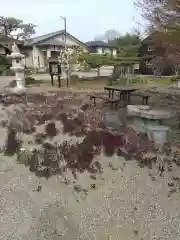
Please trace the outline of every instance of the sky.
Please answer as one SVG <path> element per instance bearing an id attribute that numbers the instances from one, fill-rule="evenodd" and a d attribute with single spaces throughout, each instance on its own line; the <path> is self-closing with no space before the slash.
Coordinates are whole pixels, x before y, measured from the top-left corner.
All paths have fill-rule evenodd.
<path id="1" fill-rule="evenodd" d="M 138 13 L 133 4 L 133 0 L 62 0 L 32 0 L 28 1 L 20 0 L 9 0 L 5 1 L 2 1 L 0 8 L 0 16 L 10 17 L 14 17 L 22 19 L 26 23 L 32 22 L 37 26 L 36 31 L 36 36 L 63 29 L 63 21 L 60 16 L 66 17 L 67 21 L 67 32 L 84 42 L 93 40 L 95 36 L 103 34 L 106 30 L 112 29 L 117 30 L 122 35 L 128 32 L 132 32 L 132 28 L 136 27 L 136 22 L 140 22 L 140 17 Z"/>

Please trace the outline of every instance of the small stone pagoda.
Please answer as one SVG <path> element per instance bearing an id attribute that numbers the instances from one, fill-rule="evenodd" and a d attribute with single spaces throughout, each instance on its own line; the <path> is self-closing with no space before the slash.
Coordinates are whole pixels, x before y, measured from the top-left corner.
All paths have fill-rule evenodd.
<path id="1" fill-rule="evenodd" d="M 22 60 L 23 58 L 24 60 L 24 55 L 21 54 L 16 44 L 14 42 L 14 45 L 12 47 L 12 53 L 6 57 L 12 59 L 12 65 L 11 69 L 14 73 L 15 71 L 16 82 L 16 86 L 12 88 L 8 88 L 8 93 L 16 94 L 20 94 L 20 95 L 25 93 L 26 92 L 25 83 L 24 68 L 24 64 Z"/>

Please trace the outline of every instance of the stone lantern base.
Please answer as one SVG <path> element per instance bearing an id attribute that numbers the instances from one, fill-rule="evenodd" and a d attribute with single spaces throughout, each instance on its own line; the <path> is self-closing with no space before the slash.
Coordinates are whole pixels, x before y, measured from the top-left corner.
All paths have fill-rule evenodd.
<path id="1" fill-rule="evenodd" d="M 5 92 L 8 94 L 22 95 L 26 93 L 27 89 L 24 87 L 20 87 L 22 88 L 17 87 L 11 88 L 7 87 L 6 89 L 5 87 Z"/>

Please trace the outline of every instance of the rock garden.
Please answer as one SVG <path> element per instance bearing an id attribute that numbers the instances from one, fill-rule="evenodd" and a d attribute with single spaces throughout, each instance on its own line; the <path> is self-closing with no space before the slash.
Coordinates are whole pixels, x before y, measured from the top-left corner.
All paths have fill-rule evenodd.
<path id="1" fill-rule="evenodd" d="M 172 165 L 180 165 L 178 153 L 178 149 L 175 150 L 168 142 L 164 147 L 163 152 L 159 153 L 155 146 L 148 138 L 147 134 L 137 134 L 128 124 L 128 120 L 116 131 L 106 126 L 104 119 L 104 115 L 109 109 L 101 104 L 95 107 L 91 105 L 86 93 L 75 93 L 64 91 L 52 91 L 47 93 L 36 93 L 32 94 L 28 93 L 26 97 L 1 96 L 1 106 L 2 110 L 1 119 L 1 127 L 6 133 L 6 140 L 1 146 L 1 151 L 6 155 L 11 156 L 15 155 L 18 163 L 24 164 L 39 177 L 49 178 L 54 175 L 60 175 L 66 184 L 73 183 L 75 184 L 78 176 L 84 172 L 88 172 L 90 178 L 95 180 L 98 174 L 103 176 L 104 169 L 103 156 L 109 157 L 109 166 L 114 171 L 119 169 L 113 161 L 113 156 L 118 156 L 121 162 L 123 158 L 126 161 L 135 160 L 142 167 L 146 166 L 151 169 L 156 166 L 159 176 L 163 176 L 163 171 L 172 171 Z M 122 112 L 120 118 L 127 113 Z M 152 180 L 155 180 L 155 176 L 152 176 Z M 118 111 L 125 111 L 121 109 Z"/>

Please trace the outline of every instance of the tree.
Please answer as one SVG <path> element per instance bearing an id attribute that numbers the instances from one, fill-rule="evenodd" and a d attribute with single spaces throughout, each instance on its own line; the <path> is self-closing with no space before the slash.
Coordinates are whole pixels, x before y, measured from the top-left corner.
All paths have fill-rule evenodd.
<path id="1" fill-rule="evenodd" d="M 85 62 L 89 67 L 93 69 L 97 69 L 97 74 L 99 78 L 100 74 L 100 67 L 107 64 L 108 62 L 109 57 L 105 55 L 96 54 L 86 53 L 84 54 L 80 56 L 79 55 L 78 61 L 83 63 Z"/>
<path id="2" fill-rule="evenodd" d="M 139 45 L 141 44 L 141 40 L 139 36 L 135 34 L 131 34 L 127 33 L 126 34 L 118 37 L 108 42 L 113 43 L 117 45 L 117 47 L 125 46 L 134 45 L 134 46 Z"/>
<path id="3" fill-rule="evenodd" d="M 103 34 L 95 37 L 94 40 L 100 41 L 104 41 L 107 42 L 114 39 L 118 38 L 120 35 L 121 34 L 117 31 L 113 29 L 109 30 L 108 30 Z"/>
<path id="4" fill-rule="evenodd" d="M 141 47 L 141 40 L 139 36 L 135 34 L 131 34 L 127 33 L 128 34 L 119 37 L 113 40 L 109 41 L 109 45 L 110 44 L 117 47 L 118 49 L 118 55 L 122 57 L 134 57 L 138 56 L 140 45 Z"/>
<path id="5" fill-rule="evenodd" d="M 23 20 L 12 17 L 5 17 L 1 16 L 0 19 L 0 34 L 1 34 L 6 37 L 12 37 L 17 39 L 18 40 L 22 40 L 29 39 L 34 33 L 35 35 L 35 25 L 31 23 L 26 23 L 28 24 L 23 23 Z"/>
<path id="6" fill-rule="evenodd" d="M 147 24 L 147 28 L 153 39 L 153 44 L 155 47 L 159 47 L 163 48 L 165 53 L 163 61 L 167 64 L 171 65 L 176 75 L 179 74 L 179 66 L 180 44 L 180 1 L 178 0 L 135 0 L 136 5 L 141 11 L 142 15 L 146 20 Z"/>
<path id="7" fill-rule="evenodd" d="M 172 45 L 179 45 L 180 39 L 180 1 L 178 0 L 135 0 L 135 3 L 138 8 L 141 12 L 143 17 L 145 18 L 147 23 L 147 27 L 150 33 L 157 32 L 158 32 L 157 37 L 157 43 L 160 39 L 164 45 L 174 44 Z"/>
<path id="8" fill-rule="evenodd" d="M 67 87 L 69 87 L 71 82 L 71 75 L 72 69 L 72 65 L 78 63 L 78 59 L 84 52 L 84 50 L 82 48 L 78 47 L 74 47 L 74 49 L 70 48 L 63 49 L 60 51 L 60 55 L 59 59 L 60 63 L 64 66 L 64 68 L 67 78 Z"/>
<path id="9" fill-rule="evenodd" d="M 153 67 L 153 71 L 154 75 L 156 75 L 160 77 L 161 77 L 163 71 L 165 67 L 165 62 L 163 58 L 164 57 L 158 56 L 154 57 L 151 61 L 152 67 Z"/>

